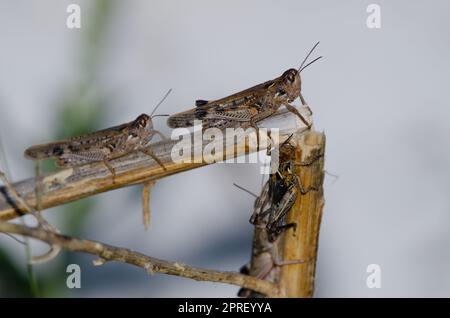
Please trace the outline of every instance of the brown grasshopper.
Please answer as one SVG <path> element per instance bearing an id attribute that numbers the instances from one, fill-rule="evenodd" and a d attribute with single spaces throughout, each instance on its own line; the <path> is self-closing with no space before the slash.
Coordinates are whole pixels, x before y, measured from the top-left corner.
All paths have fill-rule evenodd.
<path id="1" fill-rule="evenodd" d="M 153 158 L 162 168 L 166 170 L 163 164 L 153 153 L 150 149 L 146 148 L 155 134 L 158 134 L 162 139 L 166 139 L 165 135 L 154 129 L 153 125 L 152 118 L 158 116 L 168 116 L 166 115 L 152 115 L 172 91 L 170 89 L 155 107 L 150 115 L 144 114 L 139 115 L 134 121 L 87 134 L 45 144 L 37 145 L 32 146 L 25 150 L 25 157 L 34 160 L 39 160 L 49 158 L 56 158 L 56 165 L 62 167 L 73 167 L 95 162 L 101 162 L 106 166 L 113 176 L 113 183 L 115 178 L 115 170 L 109 163 L 110 160 L 122 157 L 133 151 L 139 151 Z"/>
<path id="2" fill-rule="evenodd" d="M 284 224 L 284 217 L 293 205 L 299 192 L 305 194 L 312 190 L 318 190 L 314 187 L 304 188 L 296 174 L 296 166 L 309 166 L 323 155 L 321 154 L 313 154 L 312 158 L 302 162 L 295 162 L 295 147 L 290 142 L 291 136 L 281 144 L 277 150 L 279 151 L 279 168 L 269 179 L 263 187 L 260 196 L 256 196 L 249 191 L 235 184 L 239 188 L 251 194 L 256 197 L 253 212 L 250 221 L 255 227 L 253 239 L 252 259 L 250 263 L 244 266 L 241 270 L 242 273 L 256 277 L 276 283 L 279 277 L 279 270 L 280 266 L 303 263 L 303 260 L 281 260 L 280 254 L 278 248 L 278 240 L 280 235 L 285 229 L 296 226 L 296 223 Z M 238 295 L 242 297 L 260 297 L 261 295 L 247 289 L 241 289 Z"/>
<path id="3" fill-rule="evenodd" d="M 252 242 L 252 254 L 251 261 L 242 267 L 240 271 L 241 273 L 255 277 L 275 283 L 278 283 L 280 266 L 303 263 L 305 261 L 299 260 L 293 260 L 283 261 L 279 252 L 278 243 L 277 241 L 270 241 L 267 229 L 268 219 L 267 215 L 263 216 L 262 211 L 270 207 L 272 203 L 269 194 L 269 187 L 270 181 L 267 181 L 263 187 L 263 188 L 259 197 L 249 191 L 235 184 L 239 188 L 247 192 L 256 197 L 254 205 L 254 214 L 258 215 L 253 224 L 255 227 Z M 246 298 L 262 297 L 264 296 L 260 294 L 248 289 L 243 288 L 238 291 L 238 296 Z"/>
<path id="4" fill-rule="evenodd" d="M 290 142 L 292 135 L 277 148 L 279 159 L 279 163 L 278 170 L 274 173 L 270 175 L 268 182 L 268 194 L 271 204 L 266 210 L 255 210 L 249 221 L 253 224 L 256 224 L 258 218 L 264 218 L 267 214 L 268 218 L 266 225 L 269 241 L 275 241 L 281 232 L 287 228 L 295 226 L 295 224 L 284 224 L 284 218 L 293 205 L 299 193 L 303 195 L 311 191 L 317 191 L 317 187 L 311 186 L 305 188 L 302 184 L 300 179 L 297 174 L 297 167 L 306 166 L 310 165 L 323 155 L 315 152 L 311 158 L 302 162 L 297 162 L 295 155 L 295 148 Z"/>
<path id="5" fill-rule="evenodd" d="M 321 56 L 304 65 L 307 60 L 319 43 L 318 41 L 307 55 L 298 69 L 290 69 L 284 72 L 281 76 L 237 93 L 218 100 L 211 101 L 201 100 L 196 101 L 196 108 L 172 115 L 167 120 L 168 126 L 173 128 L 182 127 L 189 127 L 194 125 L 194 120 L 202 120 L 203 129 L 215 127 L 220 129 L 241 127 L 244 128 L 253 127 L 258 132 L 257 123 L 275 113 L 283 105 L 291 112 L 297 115 L 304 124 L 310 129 L 311 125 L 291 103 L 299 96 L 303 105 L 307 104 L 301 93 L 301 81 L 300 74 L 305 68 L 321 58 Z"/>

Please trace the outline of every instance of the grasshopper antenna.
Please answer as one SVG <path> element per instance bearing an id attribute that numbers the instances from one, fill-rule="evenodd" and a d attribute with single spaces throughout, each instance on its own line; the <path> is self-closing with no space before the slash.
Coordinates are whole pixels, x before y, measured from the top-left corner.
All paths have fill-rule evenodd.
<path id="1" fill-rule="evenodd" d="M 150 115 L 151 118 L 161 116 L 170 116 L 168 115 L 153 115 L 158 108 L 165 100 L 172 91 L 172 89 L 169 89 L 162 99 L 161 99 L 155 107 Z"/>
<path id="2" fill-rule="evenodd" d="M 234 186 L 240 189 L 253 196 L 256 198 L 258 197 L 258 196 L 249 190 L 248 190 L 245 188 L 235 183 L 233 183 Z"/>
<path id="3" fill-rule="evenodd" d="M 323 57 L 324 56 L 319 56 L 319 57 L 315 59 L 303 67 L 299 70 L 300 73 L 307 67 Z"/>
<path id="4" fill-rule="evenodd" d="M 309 57 L 315 49 L 319 44 L 321 42 L 317 42 L 312 48 L 309 52 L 305 58 L 302 62 L 299 68 L 298 69 L 298 70 L 300 73 L 303 68 L 304 70 L 303 66 L 304 64 L 308 59 Z M 309 65 L 319 59 L 320 57 L 316 59 L 312 62 L 305 66 L 305 67 Z"/>

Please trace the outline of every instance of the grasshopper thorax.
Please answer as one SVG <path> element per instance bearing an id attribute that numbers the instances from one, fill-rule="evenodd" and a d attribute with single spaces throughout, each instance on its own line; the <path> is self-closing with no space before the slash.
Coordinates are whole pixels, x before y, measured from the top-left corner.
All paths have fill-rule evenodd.
<path id="1" fill-rule="evenodd" d="M 301 89 L 301 83 L 300 72 L 295 69 L 289 69 L 282 74 L 280 78 L 280 84 L 278 90 L 279 95 L 286 95 L 287 101 L 291 102 L 296 99 L 300 95 Z"/>

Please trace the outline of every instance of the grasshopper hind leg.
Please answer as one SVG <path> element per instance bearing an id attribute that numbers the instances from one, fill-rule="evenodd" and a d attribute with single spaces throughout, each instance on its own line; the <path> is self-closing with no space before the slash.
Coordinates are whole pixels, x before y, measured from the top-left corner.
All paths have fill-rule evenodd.
<path id="1" fill-rule="evenodd" d="M 99 162 L 103 163 L 106 168 L 111 172 L 112 178 L 113 183 L 115 183 L 116 172 L 109 162 L 108 158 L 106 157 L 104 152 L 100 150 L 96 151 L 92 150 L 90 151 L 82 151 L 71 153 L 63 154 L 56 162 L 57 165 L 61 167 L 74 167 L 95 162 Z"/>

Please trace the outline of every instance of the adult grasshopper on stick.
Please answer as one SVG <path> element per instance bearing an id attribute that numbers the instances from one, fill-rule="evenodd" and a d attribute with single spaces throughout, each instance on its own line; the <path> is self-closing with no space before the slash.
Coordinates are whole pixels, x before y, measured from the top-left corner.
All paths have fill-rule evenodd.
<path id="1" fill-rule="evenodd" d="M 251 127 L 258 131 L 257 123 L 275 113 L 281 106 L 285 106 L 289 111 L 297 115 L 304 124 L 310 129 L 311 125 L 291 103 L 299 97 L 303 105 L 307 104 L 301 93 L 301 80 L 300 73 L 307 67 L 322 57 L 318 57 L 305 65 L 309 57 L 320 42 L 317 42 L 310 51 L 305 58 L 298 69 L 290 69 L 286 71 L 280 76 L 274 79 L 252 87 L 229 96 L 216 100 L 211 101 L 201 100 L 196 101 L 196 108 L 172 115 L 167 120 L 168 126 L 173 128 L 182 127 L 189 127 L 193 126 L 195 120 L 201 120 L 203 129 L 215 127 L 220 129 L 241 127 L 245 129 Z"/>
<path id="2" fill-rule="evenodd" d="M 278 242 L 270 240 L 267 229 L 268 221 L 268 217 L 261 214 L 261 217 L 256 218 L 253 223 L 255 228 L 254 230 L 252 242 L 252 256 L 251 261 L 242 267 L 240 271 L 241 273 L 252 276 L 275 283 L 277 283 L 280 274 L 279 267 L 286 265 L 303 263 L 303 260 L 293 260 L 283 261 L 281 258 Z M 272 203 L 269 193 L 269 181 L 267 181 L 264 186 L 259 196 L 256 195 L 236 184 L 233 185 L 255 197 L 254 208 L 253 213 L 259 215 L 262 210 L 270 207 Z M 238 291 L 238 296 L 246 298 L 262 297 L 264 296 L 248 289 L 243 288 Z"/>
<path id="3" fill-rule="evenodd" d="M 134 121 L 87 134 L 45 144 L 32 146 L 25 150 L 25 156 L 30 159 L 37 160 L 52 158 L 56 158 L 56 165 L 62 167 L 74 167 L 95 162 L 102 162 L 112 174 L 113 184 L 115 181 L 116 174 L 114 169 L 108 161 L 122 157 L 134 151 L 139 151 L 149 156 L 154 160 L 165 170 L 167 169 L 154 153 L 148 147 L 150 142 L 157 133 L 162 139 L 167 139 L 164 135 L 153 127 L 152 117 L 161 116 L 169 116 L 167 115 L 153 115 L 158 108 L 172 91 L 170 89 L 155 107 L 150 115 L 144 114 L 139 115 Z M 149 203 L 150 193 L 150 189 L 154 182 L 146 182 L 143 188 L 143 205 L 144 225 L 147 230 L 150 222 L 150 207 Z"/>
<path id="4" fill-rule="evenodd" d="M 95 162 L 102 162 L 112 174 L 114 183 L 116 174 L 114 169 L 108 161 L 122 157 L 134 151 L 139 151 L 149 156 L 153 159 L 164 169 L 166 169 L 163 164 L 151 150 L 146 148 L 154 136 L 158 134 L 161 138 L 166 139 L 165 136 L 153 127 L 152 117 L 161 116 L 168 116 L 166 115 L 153 115 L 154 113 L 172 91 L 170 89 L 155 107 L 150 115 L 144 114 L 139 115 L 135 120 L 127 123 L 87 134 L 45 144 L 36 145 L 32 146 L 25 150 L 25 157 L 34 160 L 38 160 L 50 158 L 56 158 L 56 164 L 60 167 L 74 167 Z"/>
<path id="5" fill-rule="evenodd" d="M 284 221 L 286 215 L 293 205 L 296 199 L 298 194 L 304 195 L 310 191 L 315 191 L 318 189 L 314 186 L 304 187 L 300 179 L 297 174 L 297 169 L 302 167 L 311 165 L 323 155 L 322 153 L 313 153 L 313 155 L 309 160 L 301 162 L 296 161 L 295 152 L 295 148 L 290 141 L 293 135 L 290 135 L 279 147 L 274 149 L 278 152 L 279 163 L 277 171 L 269 176 L 268 185 L 268 197 L 271 204 L 267 207 L 263 204 L 261 209 L 255 209 L 250 221 L 253 225 L 257 222 L 258 218 L 263 218 L 268 217 L 266 226 L 268 233 L 268 239 L 273 242 L 281 233 L 285 229 L 296 225 L 294 224 L 285 224 Z"/>

